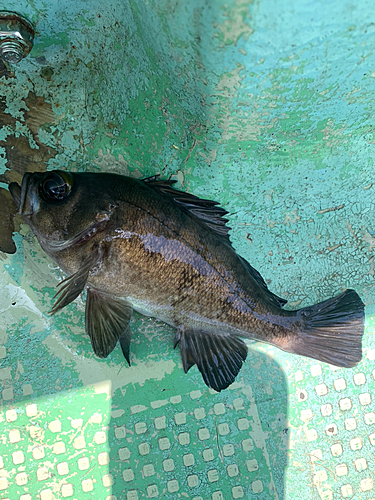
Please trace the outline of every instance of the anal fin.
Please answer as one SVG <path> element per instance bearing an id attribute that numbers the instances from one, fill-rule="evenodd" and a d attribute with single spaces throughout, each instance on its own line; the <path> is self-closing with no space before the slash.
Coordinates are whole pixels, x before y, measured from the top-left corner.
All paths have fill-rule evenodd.
<path id="1" fill-rule="evenodd" d="M 114 296 L 102 293 L 89 287 L 87 294 L 85 321 L 87 333 L 90 337 L 93 349 L 96 355 L 102 358 L 106 358 L 113 350 L 119 340 L 125 358 L 130 366 L 129 350 L 131 337 L 130 320 L 132 313 L 132 306 L 128 301 Z"/>
<path id="2" fill-rule="evenodd" d="M 206 385 L 219 392 L 233 383 L 247 356 L 247 348 L 244 342 L 240 339 L 236 337 L 209 333 L 203 331 L 191 330 L 186 330 L 183 328 L 179 328 L 176 333 L 175 347 L 179 341 L 182 362 L 185 373 L 196 363 Z"/>

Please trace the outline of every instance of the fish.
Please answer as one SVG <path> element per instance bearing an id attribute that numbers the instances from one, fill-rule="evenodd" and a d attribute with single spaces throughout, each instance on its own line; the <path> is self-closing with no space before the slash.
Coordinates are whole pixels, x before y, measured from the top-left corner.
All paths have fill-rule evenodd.
<path id="1" fill-rule="evenodd" d="M 246 339 L 265 342 L 285 351 L 341 367 L 351 368 L 361 360 L 365 313 L 363 303 L 356 291 L 349 289 L 320 303 L 294 310 L 284 308 L 287 301 L 270 291 L 260 273 L 235 251 L 230 241 L 227 213 L 217 202 L 175 189 L 173 180 L 164 180 L 157 176 L 139 179 L 112 173 L 74 172 L 55 170 L 45 172 L 25 173 L 20 186 L 13 181 L 8 188 L 23 221 L 29 225 L 44 252 L 56 262 L 67 276 L 59 285 L 51 313 L 55 314 L 74 300 L 86 289 L 85 328 L 95 354 L 106 359 L 118 342 L 126 360 L 130 366 L 131 320 L 133 310 L 147 316 L 157 318 L 175 328 L 174 348 L 179 346 L 183 370 L 187 373 L 196 364 L 206 385 L 219 392 L 234 382 L 248 355 Z"/>

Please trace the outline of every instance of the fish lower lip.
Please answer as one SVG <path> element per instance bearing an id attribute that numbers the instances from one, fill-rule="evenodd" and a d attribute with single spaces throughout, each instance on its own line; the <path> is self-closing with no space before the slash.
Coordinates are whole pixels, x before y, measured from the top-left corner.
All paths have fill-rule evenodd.
<path id="1" fill-rule="evenodd" d="M 15 182 L 13 182 L 9 184 L 9 191 L 16 206 L 18 210 L 19 210 L 21 202 L 21 189 L 19 185 Z"/>
<path id="2" fill-rule="evenodd" d="M 25 173 L 23 177 L 21 187 L 15 182 L 9 183 L 9 190 L 14 202 L 17 206 L 19 215 L 27 216 L 33 214 L 32 206 L 28 206 L 29 210 L 25 212 L 25 206 L 28 190 L 29 185 L 32 174 L 30 173 Z"/>
<path id="3" fill-rule="evenodd" d="M 25 216 L 31 215 L 33 212 L 33 210 L 25 211 L 24 210 L 29 184 L 32 174 L 30 173 L 25 173 L 22 180 L 21 188 L 20 201 L 19 210 L 19 214 Z"/>

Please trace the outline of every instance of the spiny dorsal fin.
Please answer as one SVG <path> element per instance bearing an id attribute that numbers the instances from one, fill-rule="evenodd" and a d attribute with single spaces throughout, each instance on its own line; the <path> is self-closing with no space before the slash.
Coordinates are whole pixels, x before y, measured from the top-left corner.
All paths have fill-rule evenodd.
<path id="1" fill-rule="evenodd" d="M 231 228 L 226 225 L 229 220 L 223 217 L 229 213 L 219 206 L 218 202 L 210 200 L 198 198 L 197 196 L 171 188 L 177 182 L 176 180 L 160 180 L 158 175 L 154 175 L 154 176 L 143 179 L 143 182 L 147 183 L 148 186 L 164 194 L 174 201 L 181 208 L 203 221 L 206 226 L 215 232 L 227 242 L 230 244 L 228 233 Z"/>

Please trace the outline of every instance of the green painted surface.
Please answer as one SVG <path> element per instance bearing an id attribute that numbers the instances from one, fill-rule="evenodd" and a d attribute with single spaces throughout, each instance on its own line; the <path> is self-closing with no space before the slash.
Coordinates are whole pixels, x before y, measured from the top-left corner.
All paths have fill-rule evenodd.
<path id="1" fill-rule="evenodd" d="M 53 2 L 10 0 L 0 8 L 18 10 L 37 25 L 34 51 L 14 69 L 14 77 L 0 79 L 0 92 L 7 121 L 0 132 L 2 180 L 16 179 L 22 170 L 6 144 L 23 140 L 53 168 L 100 170 L 142 176 L 158 173 L 177 178 L 184 190 L 219 201 L 230 213 L 232 245 L 265 277 L 272 291 L 286 298 L 295 307 L 321 301 L 348 287 L 355 288 L 367 305 L 363 361 L 354 370 L 342 370 L 284 353 L 266 345 L 251 345 L 248 360 L 234 385 L 221 394 L 208 391 L 195 367 L 184 376 L 179 355 L 172 348 L 173 331 L 160 322 L 133 315 L 132 367 L 128 368 L 118 348 L 105 360 L 96 359 L 84 334 L 84 303 L 80 298 L 53 319 L 48 314 L 61 273 L 40 249 L 24 224 L 16 236 L 17 254 L 0 254 L 0 387 L 0 497 L 15 500 L 66 498 L 124 499 L 159 498 L 292 500 L 375 499 L 375 388 L 374 261 L 374 144 L 375 38 L 373 5 L 365 0 L 320 2 L 272 0 L 215 2 L 181 1 Z M 43 98 L 44 105 L 32 114 L 30 95 Z"/>

